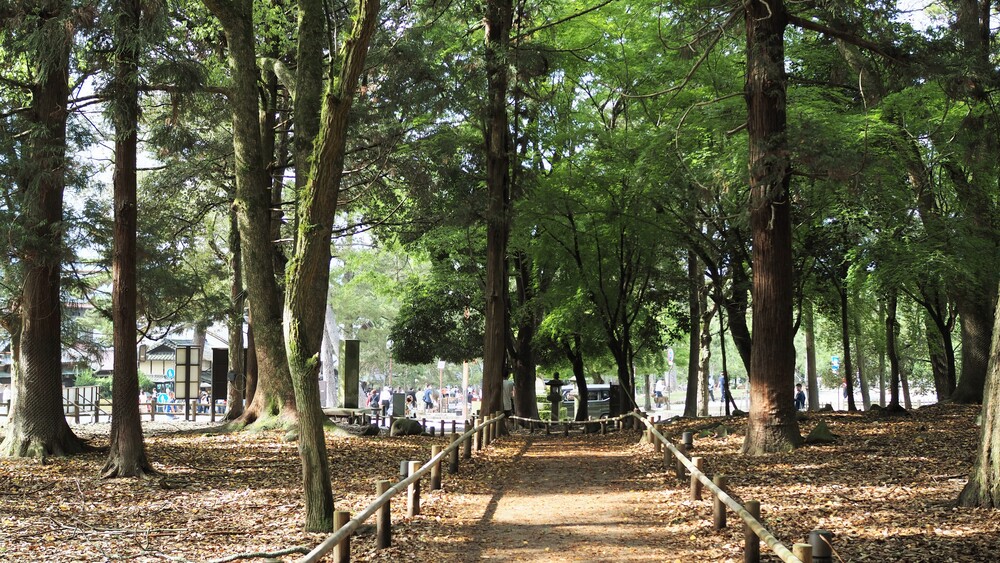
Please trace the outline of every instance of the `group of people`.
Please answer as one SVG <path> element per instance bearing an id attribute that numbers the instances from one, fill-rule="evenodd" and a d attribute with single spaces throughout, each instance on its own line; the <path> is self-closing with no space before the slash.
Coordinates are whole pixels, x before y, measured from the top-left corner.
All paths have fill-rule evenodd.
<path id="1" fill-rule="evenodd" d="M 385 386 L 372 388 L 366 394 L 366 405 L 370 408 L 379 408 L 383 416 L 391 415 L 392 398 L 394 394 L 402 392 L 405 396 L 405 416 L 413 416 L 420 410 L 427 412 L 432 411 L 439 407 L 442 400 L 453 401 L 460 401 L 462 390 L 456 386 L 437 388 L 428 383 L 420 393 L 411 387 L 407 389 Z M 471 403 L 480 399 L 480 392 L 478 388 L 470 387 L 466 394 L 466 401 Z"/>

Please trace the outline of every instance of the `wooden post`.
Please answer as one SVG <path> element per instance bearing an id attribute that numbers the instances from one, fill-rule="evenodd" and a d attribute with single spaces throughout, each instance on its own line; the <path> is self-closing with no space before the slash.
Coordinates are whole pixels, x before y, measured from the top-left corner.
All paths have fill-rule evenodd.
<path id="1" fill-rule="evenodd" d="M 424 432 L 428 432 L 429 434 L 429 430 L 427 424 L 427 419 L 425 418 L 423 418 L 421 423 Z"/>
<path id="2" fill-rule="evenodd" d="M 333 552 L 333 559 L 334 563 L 349 563 L 350 559 L 350 534 L 335 546 Z M 334 531 L 338 530 L 346 525 L 350 519 L 350 512 L 346 511 L 335 511 L 333 525 Z"/>
<path id="3" fill-rule="evenodd" d="M 376 548 L 381 549 L 391 547 L 391 499 L 379 508 L 377 516 L 377 525 Z M 391 486 L 391 481 L 387 480 L 379 480 L 376 485 L 376 495 L 378 497 L 387 492 Z"/>
<path id="4" fill-rule="evenodd" d="M 451 433 L 453 434 L 457 432 L 457 422 L 456 420 L 452 420 L 451 423 Z"/>
<path id="5" fill-rule="evenodd" d="M 408 495 L 407 512 L 408 516 L 413 517 L 420 514 L 420 481 L 418 479 L 409 485 L 408 490 Z M 408 468 L 408 475 L 412 475 L 418 471 L 421 465 L 419 461 L 410 461 Z"/>
<path id="6" fill-rule="evenodd" d="M 568 437 L 569 433 L 569 426 L 570 426 L 569 422 L 564 422 L 563 427 L 563 435 L 564 437 Z"/>
<path id="7" fill-rule="evenodd" d="M 713 530 L 718 531 L 726 527 L 726 507 L 725 505 L 719 496 L 715 496 L 713 506 Z M 726 477 L 722 474 L 716 474 L 713 478 L 713 482 L 719 489 L 724 490 L 726 485 Z"/>
<path id="8" fill-rule="evenodd" d="M 690 482 L 691 500 L 702 500 L 702 484 L 698 477 L 702 473 L 703 461 L 701 457 L 692 457 L 691 460 L 698 471 L 691 471 Z"/>
<path id="9" fill-rule="evenodd" d="M 445 420 L 442 419 L 440 422 L 440 430 L 441 436 L 444 436 L 445 434 Z"/>
<path id="10" fill-rule="evenodd" d="M 749 525 L 744 522 L 745 551 L 744 552 L 744 563 L 759 563 L 760 559 L 760 539 Z M 749 514 L 759 521 L 760 515 L 760 505 L 759 501 L 746 501 L 745 508 Z"/>
<path id="11" fill-rule="evenodd" d="M 662 453 L 663 461 L 664 471 L 669 471 L 671 467 L 672 463 L 672 452 L 668 449 L 664 448 Z"/>
<path id="12" fill-rule="evenodd" d="M 546 435 L 549 435 L 551 432 L 551 421 L 547 421 L 545 424 L 545 427 Z"/>
<path id="13" fill-rule="evenodd" d="M 459 440 L 459 436 L 454 429 L 451 434 L 451 445 L 454 446 L 450 453 L 449 473 L 454 474 L 458 473 L 459 469 L 459 444 L 455 443 Z"/>
<path id="14" fill-rule="evenodd" d="M 607 432 L 607 422 L 606 420 L 602 420 L 600 424 L 601 426 L 601 434 L 606 436 Z"/>
<path id="15" fill-rule="evenodd" d="M 483 430 L 483 446 L 484 448 L 489 446 L 491 440 L 492 428 L 492 418 L 485 418 L 485 426 Z"/>
<path id="16" fill-rule="evenodd" d="M 150 413 L 151 417 L 150 420 L 153 421 L 155 420 L 155 415 L 157 408 L 157 402 L 155 393 L 151 399 L 151 408 Z M 9 411 L 9 402 L 8 404 L 8 413 Z"/>
<path id="17" fill-rule="evenodd" d="M 678 457 L 675 462 L 675 470 L 678 480 L 683 480 L 685 476 L 686 470 L 685 466 L 682 461 L 680 457 Z M 680 444 L 678 448 L 679 452 L 683 455 L 681 457 L 685 457 L 687 452 L 687 451 L 683 444 Z"/>
<path id="18" fill-rule="evenodd" d="M 483 428 L 477 428 L 475 435 L 475 450 L 478 452 L 482 450 L 483 446 Z M 474 423 L 475 425 L 475 420 Z"/>
<path id="19" fill-rule="evenodd" d="M 693 431 L 686 431 L 682 433 L 682 441 L 685 447 L 687 452 L 693 451 Z"/>
<path id="20" fill-rule="evenodd" d="M 663 445 L 661 441 L 657 436 L 657 435 L 651 432 L 651 439 L 654 444 L 654 449 L 655 453 L 660 453 L 663 449 Z"/>
<path id="21" fill-rule="evenodd" d="M 434 463 L 431 468 L 430 491 L 441 489 L 441 471 L 442 465 L 440 459 Z M 441 453 L 442 449 L 441 445 L 433 445 L 431 448 L 431 457 L 432 459 L 436 457 Z"/>
<path id="22" fill-rule="evenodd" d="M 463 445 L 463 458 L 467 460 L 472 458 L 472 445 L 473 437 L 471 436 L 464 440 Z M 465 423 L 465 427 L 466 431 L 472 428 L 470 425 L 470 421 L 466 419 Z"/>
<path id="23" fill-rule="evenodd" d="M 809 532 L 808 541 L 812 548 L 812 561 L 815 563 L 832 563 L 832 549 L 831 542 L 833 534 L 827 530 L 817 529 Z"/>
<path id="24" fill-rule="evenodd" d="M 793 545 L 793 554 L 803 563 L 813 563 L 812 550 L 811 544 L 797 543 Z"/>
<path id="25" fill-rule="evenodd" d="M 436 430 L 434 426 L 431 426 L 429 429 L 429 433 L 431 437 L 433 437 L 435 436 L 435 432 Z"/>

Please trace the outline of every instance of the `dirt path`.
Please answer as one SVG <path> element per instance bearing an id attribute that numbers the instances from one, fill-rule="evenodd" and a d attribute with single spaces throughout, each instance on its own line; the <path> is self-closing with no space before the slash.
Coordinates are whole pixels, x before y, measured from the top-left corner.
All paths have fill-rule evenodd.
<path id="1" fill-rule="evenodd" d="M 650 455 L 636 456 L 636 448 L 649 448 L 635 444 L 635 434 L 609 436 L 572 436 L 516 435 L 505 438 L 496 445 L 497 462 L 504 465 L 480 494 L 432 494 L 426 514 L 434 519 L 428 534 L 449 530 L 433 541 L 439 560 L 470 562 L 479 561 L 624 562 L 725 561 L 730 550 L 720 546 L 735 540 L 726 533 L 716 534 L 710 530 L 711 509 L 707 501 L 693 503 L 686 500 L 686 488 L 674 481 L 666 482 L 662 471 L 651 471 Z"/>

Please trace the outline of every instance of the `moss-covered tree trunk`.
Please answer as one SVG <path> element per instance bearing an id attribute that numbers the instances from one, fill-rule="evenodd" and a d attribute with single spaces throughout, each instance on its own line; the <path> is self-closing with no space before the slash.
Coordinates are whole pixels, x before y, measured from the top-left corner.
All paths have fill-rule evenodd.
<path id="1" fill-rule="evenodd" d="M 336 213 L 345 158 L 349 112 L 360 76 L 364 70 L 368 46 L 376 27 L 379 11 L 379 0 L 359 0 L 352 30 L 343 48 L 338 75 L 328 86 L 324 101 L 320 128 L 312 155 L 310 174 L 299 194 L 296 246 L 288 267 L 285 310 L 285 320 L 288 332 L 287 351 L 299 414 L 299 448 L 302 465 L 306 509 L 305 526 L 306 531 L 331 531 L 334 508 L 324 431 L 325 416 L 322 411 L 319 390 L 319 357 L 322 341 L 329 284 L 330 253 L 333 223 Z M 324 15 L 322 0 L 300 0 L 299 60 L 321 56 L 324 45 L 321 28 L 318 33 L 307 21 Z M 304 84 L 299 84 L 296 91 L 302 91 Z"/>
<path id="2" fill-rule="evenodd" d="M 278 416 L 292 421 L 296 416 L 295 402 L 286 354 L 282 324 L 282 301 L 273 266 L 273 252 L 269 226 L 271 217 L 270 178 L 266 170 L 261 140 L 257 81 L 259 74 L 256 62 L 252 7 L 251 0 L 204 0 L 205 4 L 221 23 L 227 39 L 228 59 L 232 80 L 229 99 L 233 114 L 236 196 L 234 204 L 236 210 L 242 248 L 243 271 L 254 330 L 258 375 L 255 395 L 240 420 L 247 423 Z"/>
<path id="3" fill-rule="evenodd" d="M 993 331 L 993 336 L 988 364 L 988 376 L 986 381 L 979 444 L 976 459 L 968 482 L 959 497 L 959 504 L 963 506 L 991 508 L 1000 508 L 1000 309 L 996 310 Z"/>
<path id="4" fill-rule="evenodd" d="M 227 393 L 227 410 L 224 416 L 225 420 L 235 420 L 242 416 L 244 409 L 246 382 L 245 359 L 243 339 L 244 317 L 244 294 L 242 276 L 242 257 L 237 217 L 234 210 L 230 210 L 230 227 L 228 239 L 230 251 L 230 308 L 227 320 L 229 351 L 228 356 L 229 367 Z"/>
<path id="5" fill-rule="evenodd" d="M 0 446 L 0 455 L 17 457 L 73 454 L 84 450 L 84 444 L 71 430 L 65 419 L 62 406 L 61 333 L 61 310 L 60 279 L 63 250 L 63 196 L 65 184 L 67 107 L 69 92 L 68 74 L 70 51 L 74 39 L 71 8 L 69 2 L 51 1 L 44 4 L 28 33 L 35 35 L 29 44 L 37 47 L 30 105 L 24 117 L 33 131 L 24 137 L 22 168 L 19 172 L 25 239 L 18 258 L 22 263 L 24 278 L 21 295 L 21 325 L 19 362 L 14 372 L 14 401 L 6 428 L 6 435 Z"/>
<path id="6" fill-rule="evenodd" d="M 783 1 L 750 0 L 745 6 L 747 68 L 745 89 L 748 111 L 747 125 L 749 145 L 750 217 L 753 251 L 753 345 L 751 357 L 751 396 L 747 432 L 743 448 L 744 453 L 752 455 L 791 449 L 801 442 L 794 406 L 793 283 L 790 200 L 788 192 L 790 177 L 789 152 L 786 134 L 786 84 L 783 34 L 787 24 L 787 15 Z"/>
<path id="7" fill-rule="evenodd" d="M 115 125 L 115 165 L 113 178 L 114 222 L 112 266 L 112 307 L 114 352 L 113 399 L 109 454 L 102 471 L 102 477 L 141 477 L 154 471 L 146 456 L 139 407 L 136 316 L 137 154 L 139 107 L 139 62 L 142 46 L 139 32 L 142 12 L 139 0 L 116 0 L 114 31 L 117 45 L 113 94 L 115 101 L 112 118 Z"/>

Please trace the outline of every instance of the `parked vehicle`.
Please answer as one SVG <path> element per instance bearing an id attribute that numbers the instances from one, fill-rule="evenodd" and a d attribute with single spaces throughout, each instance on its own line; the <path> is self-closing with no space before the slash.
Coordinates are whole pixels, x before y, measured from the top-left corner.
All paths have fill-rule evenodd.
<path id="1" fill-rule="evenodd" d="M 612 397 L 617 398 L 617 385 L 603 384 L 588 384 L 587 389 L 588 417 L 596 419 L 599 418 L 606 418 L 617 415 L 617 403 L 612 408 Z M 579 409 L 579 405 L 582 398 L 579 394 L 576 397 L 576 409 Z"/>

